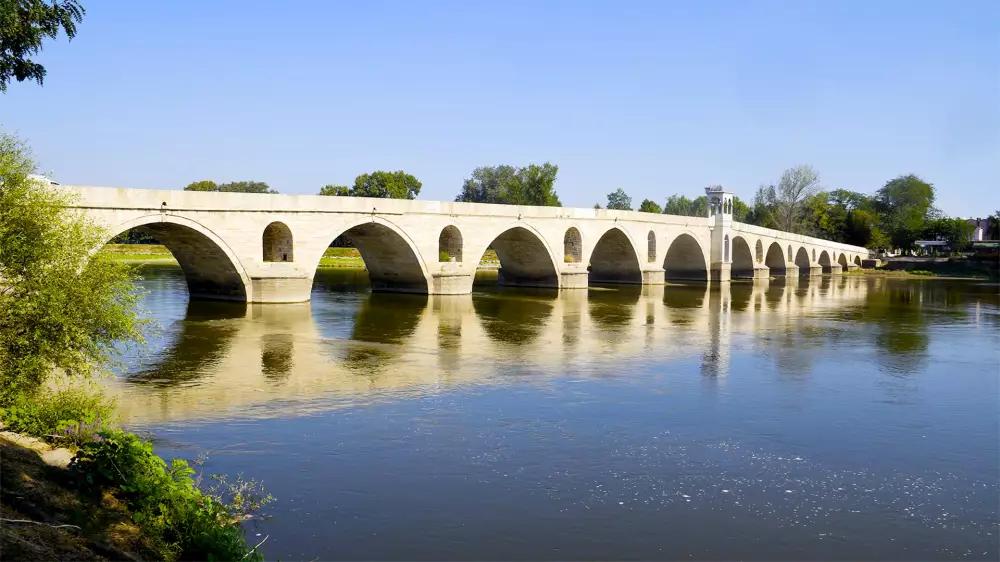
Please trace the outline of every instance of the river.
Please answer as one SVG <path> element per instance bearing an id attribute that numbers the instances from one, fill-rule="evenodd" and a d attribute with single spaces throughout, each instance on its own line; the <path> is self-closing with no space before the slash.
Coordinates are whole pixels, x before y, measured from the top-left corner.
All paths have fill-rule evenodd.
<path id="1" fill-rule="evenodd" d="M 278 499 L 266 509 L 267 519 L 247 522 L 248 538 L 271 559 L 997 559 L 1000 486 L 1000 299 L 996 283 L 841 276 L 786 283 L 774 280 L 716 286 L 614 287 L 569 291 L 499 289 L 485 278 L 472 295 L 442 297 L 369 293 L 363 271 L 320 270 L 310 304 L 253 306 L 189 301 L 181 271 L 170 266 L 144 268 L 147 343 L 126 350 L 112 384 L 128 427 L 151 436 L 163 456 L 205 457 L 204 472 L 242 473 L 263 482 Z"/>

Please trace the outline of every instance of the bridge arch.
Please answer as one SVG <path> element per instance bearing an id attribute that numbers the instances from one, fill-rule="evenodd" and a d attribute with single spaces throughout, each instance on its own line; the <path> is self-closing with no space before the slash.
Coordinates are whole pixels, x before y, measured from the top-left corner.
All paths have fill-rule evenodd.
<path id="1" fill-rule="evenodd" d="M 708 281 L 708 265 L 705 251 L 695 237 L 688 233 L 681 233 L 672 240 L 668 247 L 664 260 L 665 278 L 669 280 Z"/>
<path id="2" fill-rule="evenodd" d="M 246 302 L 252 299 L 252 286 L 251 279 L 236 254 L 222 238 L 202 224 L 184 217 L 163 213 L 156 213 L 135 218 L 112 227 L 109 231 L 112 235 L 108 240 L 129 230 L 136 229 L 148 234 L 166 247 L 178 262 L 185 276 L 190 298 L 195 299 L 226 300 Z"/>
<path id="3" fill-rule="evenodd" d="M 768 247 L 764 260 L 765 265 L 770 269 L 770 273 L 776 275 L 784 275 L 786 270 L 786 259 L 782 252 L 781 245 L 777 242 L 772 242 Z"/>
<path id="4" fill-rule="evenodd" d="M 862 262 L 862 258 L 858 255 L 857 254 L 854 258 L 854 264 L 858 266 L 861 266 Z"/>
<path id="5" fill-rule="evenodd" d="M 455 225 L 448 225 L 443 228 L 439 236 L 438 247 L 438 258 L 440 262 L 447 262 L 452 261 L 459 262 L 463 262 L 463 239 L 460 231 Z"/>
<path id="6" fill-rule="evenodd" d="M 795 256 L 795 263 L 799 270 L 800 274 L 808 274 L 811 263 L 808 252 L 804 247 L 800 247 Z"/>
<path id="7" fill-rule="evenodd" d="M 509 286 L 559 288 L 559 277 L 555 257 L 541 235 L 531 227 L 520 222 L 509 226 L 498 235 L 476 255 L 481 255 L 489 248 L 494 248 L 500 263 L 498 278 L 499 284 Z"/>
<path id="8" fill-rule="evenodd" d="M 837 261 L 842 268 L 842 271 L 846 272 L 849 267 L 849 262 L 846 254 L 842 253 L 839 256 Z"/>
<path id="9" fill-rule="evenodd" d="M 293 249 L 294 251 L 293 236 L 291 230 L 284 222 L 276 221 L 267 225 L 262 234 L 262 259 L 266 262 L 290 262 L 294 261 Z"/>
<path id="10" fill-rule="evenodd" d="M 752 278 L 754 274 L 754 261 L 749 244 L 745 238 L 741 236 L 735 236 L 732 240 L 732 255 L 731 276 L 735 278 L 744 278 L 748 277 Z"/>
<path id="11" fill-rule="evenodd" d="M 569 227 L 564 234 L 563 246 L 564 250 L 564 263 L 580 263 L 582 260 L 582 237 L 580 231 L 575 227 Z"/>
<path id="12" fill-rule="evenodd" d="M 822 250 L 818 258 L 818 262 L 821 266 L 824 273 L 830 273 L 831 271 L 832 260 L 829 254 L 826 250 Z"/>
<path id="13" fill-rule="evenodd" d="M 638 254 L 630 238 L 624 231 L 617 227 L 613 227 L 605 232 L 598 241 L 591 252 L 589 263 L 589 281 L 593 283 L 641 283 L 642 277 Z"/>
<path id="14" fill-rule="evenodd" d="M 330 238 L 331 242 L 341 237 L 358 250 L 368 271 L 372 291 L 419 293 L 429 293 L 429 276 L 424 261 L 412 240 L 395 224 L 377 217 L 373 217 L 357 222 Z"/>

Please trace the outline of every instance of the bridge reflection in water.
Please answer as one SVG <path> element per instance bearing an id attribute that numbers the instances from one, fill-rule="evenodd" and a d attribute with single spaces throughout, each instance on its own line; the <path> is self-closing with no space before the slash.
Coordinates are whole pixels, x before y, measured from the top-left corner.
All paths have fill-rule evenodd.
<path id="1" fill-rule="evenodd" d="M 184 280 L 176 269 L 149 272 L 147 306 L 160 314 L 158 331 L 151 334 L 150 344 L 127 357 L 124 374 L 113 382 L 124 419 L 131 423 L 246 415 L 255 416 L 289 415 L 333 407 L 341 403 L 407 393 L 440 392 L 456 385 L 501 384 L 512 379 L 542 381 L 550 376 L 627 376 L 630 365 L 654 358 L 658 361 L 687 358 L 701 362 L 701 374 L 722 385 L 729 371 L 729 351 L 734 333 L 751 346 L 760 337 L 783 342 L 775 356 L 779 371 L 808 371 L 810 355 L 796 351 L 807 334 L 797 333 L 797 319 L 803 315 L 842 310 L 863 302 L 869 288 L 864 278 L 827 277 L 786 281 L 765 279 L 719 286 L 705 284 L 602 288 L 571 292 L 523 289 L 493 289 L 468 295 L 405 295 L 342 290 L 353 285 L 351 272 L 327 273 L 311 304 L 263 305 L 193 301 L 185 306 Z"/>

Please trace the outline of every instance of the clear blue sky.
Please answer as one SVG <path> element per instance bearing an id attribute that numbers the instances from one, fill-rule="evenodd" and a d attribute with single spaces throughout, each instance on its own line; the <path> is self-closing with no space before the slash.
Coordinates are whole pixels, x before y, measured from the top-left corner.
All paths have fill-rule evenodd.
<path id="1" fill-rule="evenodd" d="M 121 2 L 82 0 L 88 12 L 75 40 L 47 42 L 39 59 L 49 71 L 44 87 L 15 82 L 0 99 L 0 126 L 29 141 L 43 170 L 64 183 L 178 188 L 196 179 L 265 181 L 284 193 L 315 193 L 324 183 L 351 183 L 357 174 L 374 169 L 406 169 L 424 182 L 421 199 L 454 199 L 465 177 L 477 166 L 552 161 L 560 166 L 557 189 L 565 205 L 590 206 L 621 186 L 638 202 L 647 197 L 661 202 L 672 192 L 698 196 L 706 184 L 722 183 L 747 200 L 762 182 L 776 182 L 783 169 L 805 162 L 819 170 L 825 187 L 872 192 L 893 176 L 914 172 L 937 186 L 938 206 L 951 215 L 986 215 L 1000 206 L 1000 2 L 802 2 L 444 2 Z"/>

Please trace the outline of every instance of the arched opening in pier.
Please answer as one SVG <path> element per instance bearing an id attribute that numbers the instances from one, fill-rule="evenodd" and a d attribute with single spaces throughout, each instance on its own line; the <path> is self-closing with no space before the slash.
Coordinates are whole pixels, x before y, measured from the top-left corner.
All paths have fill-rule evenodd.
<path id="1" fill-rule="evenodd" d="M 764 260 L 763 245 L 761 240 L 757 240 L 755 247 L 755 262 L 759 264 L 763 262 Z"/>
<path id="2" fill-rule="evenodd" d="M 193 222 L 183 224 L 167 220 L 157 215 L 155 221 L 143 224 L 129 225 L 109 241 L 102 251 L 120 253 L 146 263 L 161 263 L 166 266 L 178 264 L 183 272 L 190 299 L 247 301 L 250 281 L 236 259 L 210 231 Z"/>
<path id="3" fill-rule="evenodd" d="M 732 254 L 731 277 L 736 278 L 752 278 L 754 274 L 754 262 L 750 247 L 747 241 L 741 236 L 735 236 L 732 241 Z"/>
<path id="4" fill-rule="evenodd" d="M 552 255 L 537 234 L 525 227 L 513 227 L 500 234 L 490 243 L 482 261 L 488 261 L 490 249 L 495 252 L 499 267 L 496 281 L 503 286 L 558 288 L 559 284 L 557 268 Z"/>
<path id="5" fill-rule="evenodd" d="M 642 277 L 638 256 L 631 242 L 623 231 L 617 228 L 613 228 L 604 233 L 595 246 L 590 258 L 589 277 L 589 283 L 619 283 L 632 284 L 641 283 Z"/>
<path id="6" fill-rule="evenodd" d="M 647 236 L 647 262 L 651 263 L 656 261 L 656 236 L 654 232 L 650 231 Z"/>
<path id="7" fill-rule="evenodd" d="M 669 280 L 692 281 L 708 281 L 708 269 L 705 254 L 701 246 L 694 237 L 688 234 L 680 234 L 669 245 L 664 261 L 665 277 Z"/>
<path id="8" fill-rule="evenodd" d="M 440 262 L 462 262 L 462 254 L 463 246 L 462 235 L 458 228 L 452 225 L 447 225 L 440 233 L 438 246 L 439 254 L 438 258 Z"/>
<path id="9" fill-rule="evenodd" d="M 281 222 L 272 222 L 265 229 L 262 236 L 263 261 L 268 262 L 293 262 L 293 238 L 292 233 L 288 226 Z"/>
<path id="10" fill-rule="evenodd" d="M 819 254 L 818 262 L 822 268 L 823 273 L 830 273 L 831 269 L 832 261 L 828 252 L 824 250 Z"/>
<path id="11" fill-rule="evenodd" d="M 849 269 L 849 262 L 846 254 L 841 253 L 838 257 L 837 261 L 842 268 L 842 271 L 845 272 Z"/>
<path id="12" fill-rule="evenodd" d="M 800 275 L 809 275 L 809 267 L 812 263 L 809 259 L 809 252 L 804 248 L 799 248 L 799 251 L 795 255 L 795 265 L 798 266 Z"/>
<path id="13" fill-rule="evenodd" d="M 582 238 L 578 228 L 571 227 L 566 230 L 564 237 L 564 263 L 580 263 L 582 260 Z"/>
<path id="14" fill-rule="evenodd" d="M 785 275 L 786 269 L 786 259 L 782 252 L 780 245 L 776 242 L 772 242 L 769 246 L 764 260 L 765 264 L 770 270 L 770 274 L 775 275 Z"/>
<path id="15" fill-rule="evenodd" d="M 408 240 L 394 228 L 378 222 L 366 222 L 348 229 L 335 238 L 320 264 L 321 269 L 327 266 L 326 260 L 339 260 L 344 263 L 331 263 L 332 267 L 346 266 L 360 258 L 367 273 L 372 291 L 383 292 L 428 293 L 427 277 L 415 250 Z M 343 256 L 335 255 L 330 250 L 344 250 Z"/>

